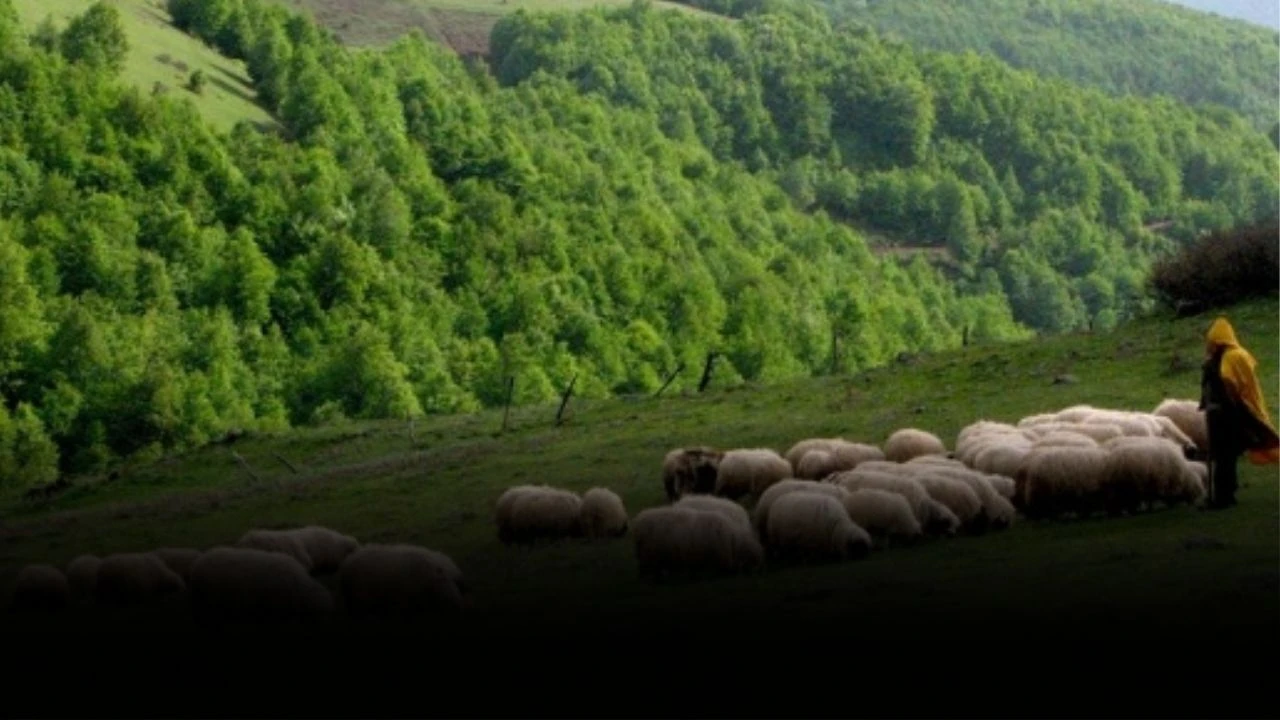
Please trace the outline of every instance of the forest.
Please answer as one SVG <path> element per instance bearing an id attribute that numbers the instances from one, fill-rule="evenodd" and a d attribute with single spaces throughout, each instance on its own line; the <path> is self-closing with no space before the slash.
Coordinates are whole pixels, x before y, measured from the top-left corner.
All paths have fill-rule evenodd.
<path id="1" fill-rule="evenodd" d="M 64 27 L 24 33 L 10 0 L 0 4 L 0 490 L 23 491 L 69 473 L 100 473 L 122 458 L 144 459 L 218 440 L 229 432 L 271 431 L 347 417 L 415 417 L 502 405 L 512 377 L 516 404 L 551 401 L 572 380 L 576 396 L 652 393 L 682 362 L 694 380 L 708 352 L 716 352 L 715 384 L 758 382 L 882 366 L 900 354 L 1117 325 L 1150 309 L 1151 264 L 1206 233 L 1276 215 L 1276 146 L 1243 114 L 1228 108 L 1199 108 L 1168 97 L 1122 98 L 985 57 L 918 49 L 797 4 L 728 20 L 654 9 L 646 3 L 571 13 L 512 13 L 494 27 L 488 66 L 464 60 L 415 33 L 383 48 L 351 49 L 306 16 L 260 0 L 168 0 L 174 24 L 247 65 L 260 97 L 283 130 L 242 123 L 226 134 L 211 127 L 181 95 L 149 93 L 119 80 L 126 42 L 113 7 L 100 1 Z"/>

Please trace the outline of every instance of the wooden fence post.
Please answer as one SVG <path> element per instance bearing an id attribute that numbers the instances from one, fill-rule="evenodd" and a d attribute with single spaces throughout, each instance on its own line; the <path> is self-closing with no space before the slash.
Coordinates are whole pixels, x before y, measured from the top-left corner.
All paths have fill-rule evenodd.
<path id="1" fill-rule="evenodd" d="M 563 395 L 559 409 L 556 416 L 555 425 L 558 426 L 562 423 L 562 416 L 576 382 L 576 374 L 575 374 L 568 385 Z"/>

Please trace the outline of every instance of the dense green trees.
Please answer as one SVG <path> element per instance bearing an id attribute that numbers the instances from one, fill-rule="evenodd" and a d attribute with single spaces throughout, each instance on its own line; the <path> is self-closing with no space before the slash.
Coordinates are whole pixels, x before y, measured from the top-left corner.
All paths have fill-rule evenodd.
<path id="1" fill-rule="evenodd" d="M 233 428 L 276 428 L 337 417 L 403 417 L 499 404 L 513 375 L 517 402 L 548 401 L 575 376 L 578 395 L 652 391 L 679 362 L 697 369 L 708 351 L 719 351 L 718 381 L 763 380 L 882 364 L 899 353 L 956 346 L 964 336 L 995 341 L 1119 320 L 1135 309 L 1146 264 L 1204 228 L 1264 212 L 1275 197 L 1275 147 L 1235 115 L 1192 112 L 1168 100 L 1129 105 L 976 58 L 926 54 L 785 10 L 754 15 L 736 24 L 633 6 L 623 10 L 509 17 L 494 31 L 493 75 L 477 71 L 415 34 L 379 51 L 345 49 L 314 23 L 259 0 L 170 1 L 178 26 L 246 62 L 264 101 L 285 127 L 279 136 L 245 124 L 220 137 L 183 100 L 148 96 L 116 83 L 111 65 L 20 38 L 7 2 L 0 4 L 0 79 L 0 487 L 39 483 L 56 471 L 95 471 L 115 457 L 204 443 Z M 940 253 L 941 263 L 888 251 L 855 227 Z M 1144 222 L 1173 218 L 1173 239 L 1144 230 Z"/>

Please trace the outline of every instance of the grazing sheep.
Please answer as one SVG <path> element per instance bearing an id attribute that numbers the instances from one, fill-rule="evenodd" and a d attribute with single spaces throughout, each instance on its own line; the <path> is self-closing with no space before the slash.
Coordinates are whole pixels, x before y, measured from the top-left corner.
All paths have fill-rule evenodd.
<path id="1" fill-rule="evenodd" d="M 1157 435 L 1161 432 L 1152 417 L 1139 414 L 1116 411 L 1099 411 L 1078 421 L 1083 424 L 1096 424 L 1113 425 L 1121 430 L 1124 436 L 1137 437 Z"/>
<path id="2" fill-rule="evenodd" d="M 1043 447 L 1098 447 L 1098 442 L 1088 435 L 1070 430 L 1053 430 L 1034 440 L 1031 445 L 1032 450 Z"/>
<path id="3" fill-rule="evenodd" d="M 981 420 L 964 427 L 957 435 L 955 446 L 955 457 L 968 465 L 972 465 L 978 453 L 990 445 L 1004 442 L 1025 443 L 1027 439 L 1024 430 L 1007 423 L 985 420 Z"/>
<path id="4" fill-rule="evenodd" d="M 540 539 L 556 539 L 582 536 L 582 499 L 574 493 L 546 485 L 525 485 L 511 488 L 504 492 L 497 501 L 495 517 L 500 541 L 505 544 L 531 543 Z"/>
<path id="5" fill-rule="evenodd" d="M 726 452 L 719 466 L 718 475 L 714 494 L 734 500 L 750 495 L 758 496 L 774 483 L 792 477 L 793 469 L 790 463 L 775 451 L 767 448 L 755 448 L 753 449 L 736 449 Z"/>
<path id="6" fill-rule="evenodd" d="M 1187 463 L 1201 484 L 1203 490 L 1207 495 L 1210 485 L 1208 465 L 1205 462 L 1192 460 Z"/>
<path id="7" fill-rule="evenodd" d="M 1102 488 L 1103 500 L 1109 513 L 1117 515 L 1123 512 L 1135 514 L 1143 504 L 1149 505 L 1159 501 L 1171 506 L 1183 502 L 1193 502 L 1203 496 L 1204 487 L 1174 442 L 1163 438 L 1128 438 L 1123 442 L 1114 442 L 1109 449 L 1105 478 Z"/>
<path id="8" fill-rule="evenodd" d="M 628 526 L 628 516 L 623 502 L 617 494 L 607 488 L 595 487 L 583 494 L 580 509 L 580 521 L 583 534 L 589 538 L 605 538 L 625 536 Z"/>
<path id="9" fill-rule="evenodd" d="M 885 547 L 891 542 L 911 544 L 917 541 L 923 533 L 922 527 L 904 496 L 887 490 L 864 488 L 848 493 L 842 502 L 852 522 L 864 529 L 873 537 L 876 547 Z"/>
<path id="10" fill-rule="evenodd" d="M 70 588 L 72 598 L 75 602 L 84 603 L 91 603 L 95 596 L 98 573 L 102 560 L 96 556 L 88 554 L 76 557 L 67 565 L 66 574 Z"/>
<path id="11" fill-rule="evenodd" d="M 1096 413 L 1098 408 L 1085 404 L 1080 404 L 1061 410 L 1054 414 L 1058 420 L 1068 423 L 1077 423 L 1083 419 Z"/>
<path id="12" fill-rule="evenodd" d="M 1203 453 L 1207 452 L 1209 448 L 1209 440 L 1205 415 L 1195 400 L 1165 399 L 1152 411 L 1152 415 L 1166 417 L 1170 420 L 1194 443 L 1195 447 Z"/>
<path id="13" fill-rule="evenodd" d="M 342 563 L 338 576 L 347 614 L 356 618 L 381 617 L 402 618 L 427 615 L 454 614 L 464 609 L 462 593 L 451 576 L 456 567 L 451 560 L 447 564 L 441 563 L 441 553 L 430 553 L 427 549 L 407 544 L 373 544 L 363 545 Z"/>
<path id="14" fill-rule="evenodd" d="M 826 476 L 845 469 L 839 459 L 832 451 L 824 450 L 809 450 L 802 458 L 796 468 L 795 474 L 798 479 L 819 480 Z"/>
<path id="15" fill-rule="evenodd" d="M 1009 527 L 1014 521 L 1017 513 L 1016 509 L 1004 495 L 996 490 L 988 475 L 979 473 L 968 468 L 937 467 L 931 469 L 931 473 L 943 477 L 955 479 L 969 486 L 976 494 L 982 504 L 982 528 L 1001 529 Z M 1009 485 L 1013 484 L 1009 478 Z"/>
<path id="16" fill-rule="evenodd" d="M 313 568 L 313 561 L 301 537 L 290 530 L 271 530 L 259 529 L 247 531 L 240 538 L 234 546 L 245 549 L 254 549 L 269 552 L 274 552 L 287 555 L 296 561 L 310 573 Z"/>
<path id="17" fill-rule="evenodd" d="M 884 444 L 885 458 L 890 461 L 903 462 L 922 455 L 946 455 L 947 449 L 941 440 L 935 435 L 926 431 L 913 428 L 904 428 L 893 432 Z"/>
<path id="18" fill-rule="evenodd" d="M 1156 436 L 1170 440 L 1178 444 L 1184 451 L 1184 452 L 1198 450 L 1198 446 L 1187 434 L 1183 432 L 1171 418 L 1161 415 L 1152 415 L 1159 427 L 1159 431 Z"/>
<path id="19" fill-rule="evenodd" d="M 761 538 L 765 537 L 767 532 L 766 528 L 769 509 L 776 500 L 786 494 L 797 491 L 812 492 L 830 495 L 842 501 L 848 492 L 840 485 L 810 480 L 796 479 L 786 479 L 775 484 L 762 493 L 753 510 L 753 525 Z"/>
<path id="20" fill-rule="evenodd" d="M 686 508 L 706 512 L 712 512 L 721 514 L 747 533 L 752 533 L 751 519 L 746 509 L 736 502 L 725 498 L 708 495 L 689 495 L 676 502 L 673 506 Z"/>
<path id="21" fill-rule="evenodd" d="M 782 456 L 794 468 L 798 468 L 804 456 L 813 451 L 823 451 L 830 452 L 835 442 L 834 438 L 809 438 L 797 442 Z"/>
<path id="22" fill-rule="evenodd" d="M 784 494 L 773 502 L 768 512 L 766 526 L 766 545 L 769 552 L 775 556 L 814 561 L 841 560 L 861 558 L 869 553 L 872 542 L 870 534 L 851 519 L 842 502 L 828 495 L 811 492 L 798 491 Z"/>
<path id="23" fill-rule="evenodd" d="M 881 489 L 902 495 L 908 502 L 925 533 L 932 535 L 953 535 L 961 524 L 959 518 L 948 508 L 931 497 L 920 483 L 910 477 L 882 472 L 861 467 L 852 471 L 838 474 L 828 478 L 828 482 L 838 485 L 851 492 L 862 488 Z"/>
<path id="24" fill-rule="evenodd" d="M 975 457 L 971 466 L 978 471 L 1012 478 L 1031 449 L 1030 443 L 1010 442 L 1012 443 L 997 443 L 985 446 Z"/>
<path id="25" fill-rule="evenodd" d="M 283 623 L 312 621 L 331 614 L 335 607 L 334 599 L 326 587 L 311 575 L 309 570 L 287 553 L 240 547 L 217 547 L 206 552 L 192 565 L 189 585 L 193 616 L 200 622 L 257 622 Z"/>
<path id="26" fill-rule="evenodd" d="M 980 531 L 984 526 L 982 502 L 975 491 L 962 481 L 933 472 L 923 472 L 912 478 L 922 486 L 932 499 L 947 507 L 960 521 L 962 527 Z"/>
<path id="27" fill-rule="evenodd" d="M 724 456 L 724 452 L 710 447 L 698 446 L 671 450 L 665 457 L 663 464 L 663 484 L 668 501 L 673 501 L 686 494 L 712 494 L 715 489 L 719 465 Z"/>
<path id="28" fill-rule="evenodd" d="M 764 560 L 763 549 L 757 538 L 723 513 L 671 505 L 643 510 L 631 522 L 639 573 L 642 578 L 657 578 L 668 575 L 699 574 L 731 574 L 753 570 L 761 566 Z"/>
<path id="29" fill-rule="evenodd" d="M 202 553 L 198 550 L 187 548 L 172 548 L 166 547 L 152 551 L 166 566 L 185 580 L 189 577 L 189 571 L 191 566 Z"/>
<path id="30" fill-rule="evenodd" d="M 1015 478 L 1018 489 L 1015 501 L 1027 516 L 1033 518 L 1052 517 L 1072 512 L 1079 517 L 1087 516 L 1098 508 L 1100 483 L 1104 480 L 1108 451 L 1097 447 L 1046 447 L 1029 453 Z"/>
<path id="31" fill-rule="evenodd" d="M 95 594 L 97 604 L 103 606 L 122 606 L 166 599 L 186 590 L 186 584 L 181 576 L 169 568 L 161 558 L 151 553 L 117 553 L 104 558 L 99 566 Z"/>
<path id="32" fill-rule="evenodd" d="M 286 531 L 296 537 L 301 544 L 311 562 L 310 571 L 314 574 L 328 574 L 336 572 L 346 558 L 360 547 L 359 541 L 355 538 L 323 526 L 310 525 Z"/>
<path id="33" fill-rule="evenodd" d="M 54 611 L 63 609 L 70 604 L 71 592 L 67 577 L 61 570 L 49 564 L 29 564 L 21 570 L 15 582 L 10 608 L 15 611 Z"/>

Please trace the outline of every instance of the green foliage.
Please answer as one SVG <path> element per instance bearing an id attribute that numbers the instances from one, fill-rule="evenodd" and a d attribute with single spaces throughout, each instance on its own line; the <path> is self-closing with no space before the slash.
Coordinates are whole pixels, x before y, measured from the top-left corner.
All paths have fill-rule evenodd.
<path id="1" fill-rule="evenodd" d="M 814 15 L 758 11 L 735 24 L 647 7 L 555 15 L 515 13 L 494 29 L 496 82 L 416 35 L 378 51 L 351 51 L 308 20 L 257 0 L 174 2 L 169 11 L 194 35 L 245 62 L 283 133 L 243 124 L 215 133 L 188 102 L 145 94 L 37 46 L 2 55 L 0 111 L 0 300 L 0 390 L 7 407 L 32 406 L 64 472 L 97 472 L 116 458 L 197 446 L 234 431 L 274 430 L 309 422 L 473 411 L 503 404 L 512 377 L 517 404 L 552 403 L 572 379 L 578 398 L 652 392 L 681 363 L 691 384 L 708 353 L 718 353 L 714 383 L 763 382 L 884 365 L 900 354 L 958 346 L 965 337 L 993 342 L 1126 319 L 1141 311 L 1141 278 L 1148 263 L 1177 244 L 1142 228 L 1154 212 L 1180 213 L 1177 227 L 1192 232 L 1209 219 L 1235 222 L 1270 207 L 1274 147 L 1232 113 L 1200 114 L 1166 101 L 1129 105 L 1013 72 L 998 63 L 924 54 L 863 34 L 843 34 Z M 893 235 L 909 252 L 886 252 L 855 227 Z"/>
<path id="2" fill-rule="evenodd" d="M 106 69 L 113 73 L 118 73 L 123 69 L 129 46 L 121 21 L 120 13 L 114 6 L 99 0 L 71 21 L 63 32 L 60 41 L 61 52 L 69 61 Z"/>
<path id="3" fill-rule="evenodd" d="M 1193 105 L 1221 105 L 1240 112 L 1262 131 L 1274 125 L 1280 84 L 1276 63 L 1280 34 L 1273 29 L 1226 20 L 1157 0 L 1132 0 L 1120 4 L 1111 0 L 986 0 L 958 3 L 929 0 L 872 0 L 857 3 L 844 0 L 818 0 L 834 18 L 865 24 L 923 47 L 955 53 L 973 51 L 997 57 L 1013 66 L 1105 90 L 1116 95 L 1170 96 Z"/>

